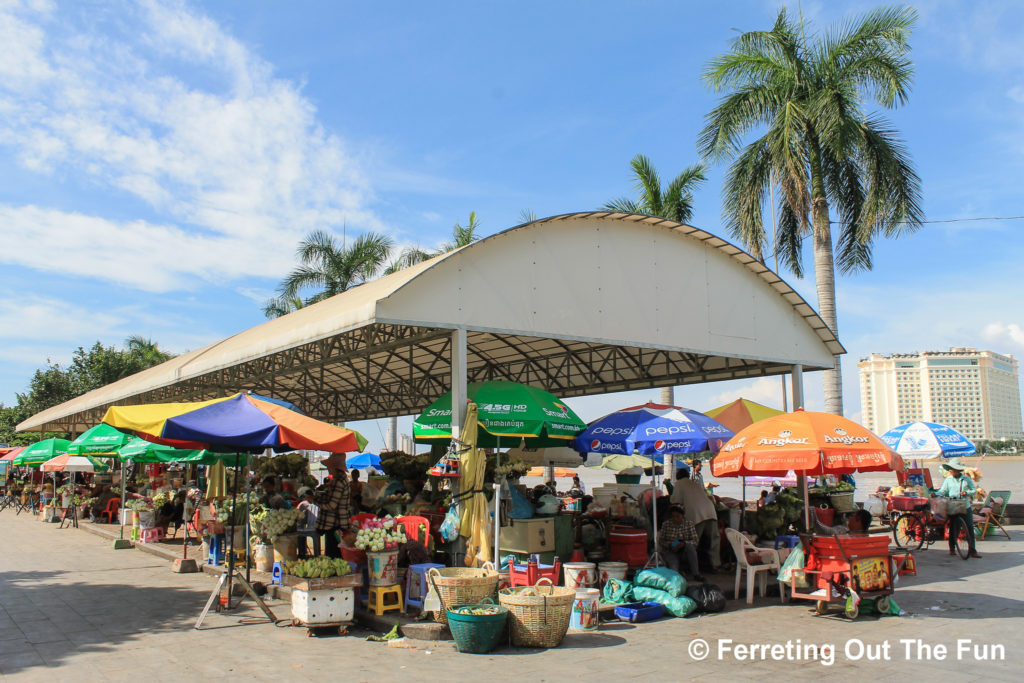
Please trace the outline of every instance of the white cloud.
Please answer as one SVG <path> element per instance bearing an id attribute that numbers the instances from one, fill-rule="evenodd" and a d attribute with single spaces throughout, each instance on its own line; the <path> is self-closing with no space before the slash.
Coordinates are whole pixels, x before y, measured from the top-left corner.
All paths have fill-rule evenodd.
<path id="1" fill-rule="evenodd" d="M 188 286 L 196 278 L 232 278 L 256 272 L 275 278 L 290 268 L 296 243 L 309 229 L 336 226 L 345 221 L 356 229 L 383 229 L 367 205 L 372 194 L 342 141 L 318 125 L 315 108 L 292 82 L 274 77 L 273 68 L 213 22 L 180 2 L 147 2 L 111 16 L 70 5 L 58 15 L 13 3 L 0 11 L 0 102 L 0 144 L 13 149 L 21 166 L 59 182 L 69 178 L 92 185 L 113 203 L 132 196 L 150 207 L 158 219 L 152 223 L 70 213 L 47 207 L 7 205 L 1 209 L 17 221 L 0 225 L 2 238 L 17 241 L 20 233 L 61 244 L 83 241 L 76 231 L 89 229 L 89 256 L 152 240 L 145 284 L 133 273 L 110 277 L 100 268 L 76 274 L 98 276 L 155 291 Z M 32 252 L 7 249 L 6 260 L 37 268 L 39 261 Z"/>
<path id="2" fill-rule="evenodd" d="M 998 348 L 1004 349 L 1008 348 L 1020 355 L 1024 350 L 1024 329 L 1019 324 L 1013 323 L 993 322 L 985 326 L 981 333 L 982 338 L 989 342 L 994 346 Z"/>

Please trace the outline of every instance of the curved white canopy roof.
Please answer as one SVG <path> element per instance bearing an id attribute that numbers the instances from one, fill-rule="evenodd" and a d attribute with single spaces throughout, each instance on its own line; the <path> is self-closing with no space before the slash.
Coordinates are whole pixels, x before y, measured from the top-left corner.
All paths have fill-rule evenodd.
<path id="1" fill-rule="evenodd" d="M 658 218 L 607 212 L 590 212 L 557 216 L 521 225 L 191 352 L 37 414 L 18 426 L 19 430 L 81 431 L 97 423 L 108 405 L 205 399 L 246 389 L 294 402 L 311 416 L 332 421 L 365 419 L 417 412 L 451 387 L 450 345 L 452 329 L 466 329 L 468 380 L 508 379 L 537 385 L 563 397 L 785 373 L 796 363 L 807 369 L 826 369 L 844 349 L 812 308 L 777 275 L 733 244 L 694 227 Z"/>

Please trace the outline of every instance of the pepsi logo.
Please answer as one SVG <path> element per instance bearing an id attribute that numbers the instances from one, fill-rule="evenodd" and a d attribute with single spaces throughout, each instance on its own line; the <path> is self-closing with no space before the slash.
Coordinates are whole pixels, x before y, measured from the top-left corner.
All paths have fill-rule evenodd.
<path id="1" fill-rule="evenodd" d="M 654 444 L 654 447 L 656 451 L 660 451 L 664 449 L 665 445 L 665 441 L 661 440 L 657 440 Z"/>
<path id="2" fill-rule="evenodd" d="M 596 440 L 592 440 L 591 444 L 591 448 L 597 450 L 600 446 L 602 441 L 594 439 Z"/>

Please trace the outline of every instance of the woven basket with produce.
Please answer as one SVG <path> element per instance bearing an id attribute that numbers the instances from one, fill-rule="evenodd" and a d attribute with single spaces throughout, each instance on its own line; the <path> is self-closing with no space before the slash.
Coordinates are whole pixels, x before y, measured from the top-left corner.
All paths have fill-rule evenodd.
<path id="1" fill-rule="evenodd" d="M 448 625 L 459 652 L 484 654 L 493 650 L 499 642 L 506 623 L 508 612 L 507 608 L 495 604 L 491 598 L 486 598 L 481 603 L 448 608 Z"/>
<path id="2" fill-rule="evenodd" d="M 499 577 L 492 564 L 488 562 L 481 568 L 431 568 L 428 573 L 428 577 L 441 602 L 441 609 L 434 612 L 435 621 L 448 624 L 447 608 L 483 602 L 483 598 L 492 598 L 496 590 Z"/>
<path id="3" fill-rule="evenodd" d="M 575 593 L 573 589 L 552 585 L 550 579 L 542 578 L 533 586 L 503 589 L 499 594 L 499 603 L 509 610 L 509 626 L 513 644 L 520 647 L 554 648 L 560 644 L 568 630 Z"/>

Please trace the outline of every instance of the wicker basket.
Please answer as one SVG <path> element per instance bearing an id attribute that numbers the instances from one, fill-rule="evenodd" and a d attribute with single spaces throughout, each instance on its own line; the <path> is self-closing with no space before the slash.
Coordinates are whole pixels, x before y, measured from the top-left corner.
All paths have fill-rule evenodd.
<path id="1" fill-rule="evenodd" d="M 493 597 L 500 577 L 489 561 L 480 568 L 431 568 L 427 575 L 441 602 L 441 609 L 434 611 L 434 620 L 447 625 L 447 608 L 482 602 L 484 598 Z"/>
<path id="2" fill-rule="evenodd" d="M 568 630 L 575 593 L 573 589 L 551 585 L 550 579 L 544 578 L 538 580 L 536 586 L 505 589 L 499 593 L 499 603 L 509 610 L 508 623 L 513 644 L 520 647 L 553 648 L 560 644 Z M 523 592 L 532 589 L 537 595 L 523 595 Z"/>
<path id="3" fill-rule="evenodd" d="M 854 492 L 844 492 L 842 493 L 833 493 L 829 495 L 829 499 L 832 506 L 837 512 L 844 513 L 853 512 L 856 508 L 854 502 Z"/>

